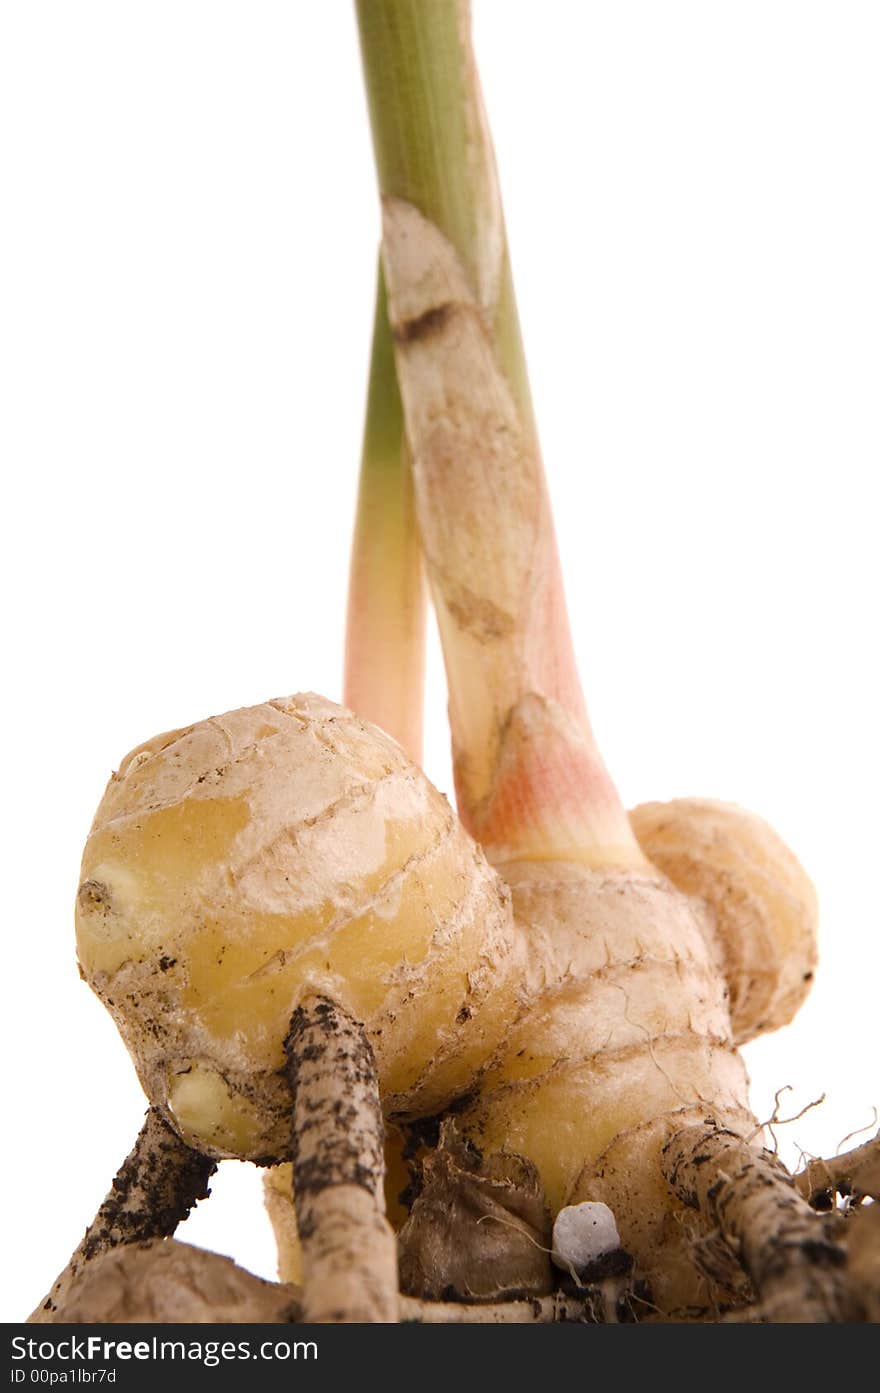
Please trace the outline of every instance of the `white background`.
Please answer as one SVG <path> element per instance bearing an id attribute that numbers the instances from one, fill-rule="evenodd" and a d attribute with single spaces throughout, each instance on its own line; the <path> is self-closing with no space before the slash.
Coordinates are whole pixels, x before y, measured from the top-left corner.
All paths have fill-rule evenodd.
<path id="1" fill-rule="evenodd" d="M 106 778 L 127 749 L 159 730 L 304 687 L 338 698 L 348 551 L 364 396 L 378 223 L 353 17 L 349 5 L 203 0 L 5 0 L 0 38 L 3 512 L 3 931 L 5 1320 L 26 1315 L 66 1260 L 136 1133 L 145 1103 L 109 1016 L 76 977 L 71 920 L 79 853 Z M 477 0 L 475 33 L 502 177 L 522 315 L 582 670 L 596 730 L 626 802 L 704 792 L 759 809 L 789 840 L 816 880 L 822 901 L 822 965 L 812 997 L 793 1027 L 748 1048 L 757 1113 L 768 1116 L 775 1088 L 789 1083 L 791 1111 L 826 1092 L 826 1103 L 781 1133 L 785 1156 L 832 1151 L 880 1102 L 874 1030 L 878 980 L 877 524 L 880 212 L 878 189 L 880 10 L 857 1 Z M 270 1275 L 275 1259 L 254 1170 L 229 1162 L 183 1235 Z M 427 771 L 449 788 L 441 668 L 432 650 Z"/>

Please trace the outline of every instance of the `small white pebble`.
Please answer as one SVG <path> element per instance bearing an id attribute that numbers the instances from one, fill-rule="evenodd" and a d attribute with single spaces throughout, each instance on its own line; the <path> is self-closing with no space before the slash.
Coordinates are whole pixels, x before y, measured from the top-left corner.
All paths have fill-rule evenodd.
<path id="1" fill-rule="evenodd" d="M 601 1202 L 584 1202 L 579 1204 L 565 1207 L 559 1212 L 554 1223 L 552 1238 L 552 1260 L 562 1270 L 582 1271 L 600 1258 L 620 1248 L 620 1240 L 613 1211 Z"/>

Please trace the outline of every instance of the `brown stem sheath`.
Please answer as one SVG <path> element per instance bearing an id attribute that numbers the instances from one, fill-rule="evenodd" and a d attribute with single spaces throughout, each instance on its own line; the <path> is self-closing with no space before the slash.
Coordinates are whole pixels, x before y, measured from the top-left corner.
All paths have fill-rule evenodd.
<path id="1" fill-rule="evenodd" d="M 325 997 L 309 996 L 295 1012 L 286 1044 L 287 1070 L 293 1097 L 292 1155 L 294 1172 L 294 1201 L 303 1262 L 303 1319 L 307 1322 L 397 1322 L 398 1294 L 396 1238 L 384 1214 L 384 1129 L 374 1057 L 363 1028 L 337 1004 Z"/>
<path id="2" fill-rule="evenodd" d="M 143 1240 L 171 1236 L 199 1199 L 207 1198 L 209 1180 L 217 1164 L 185 1144 L 154 1108 L 150 1109 L 134 1147 L 120 1169 L 111 1188 L 64 1271 L 58 1277 L 49 1294 L 28 1319 L 33 1323 L 52 1322 L 64 1303 L 73 1282 L 89 1262 L 112 1249 Z"/>

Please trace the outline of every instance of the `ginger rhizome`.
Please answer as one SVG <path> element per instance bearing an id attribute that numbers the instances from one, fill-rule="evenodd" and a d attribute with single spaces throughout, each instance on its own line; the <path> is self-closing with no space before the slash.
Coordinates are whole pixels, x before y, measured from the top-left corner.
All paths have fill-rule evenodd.
<path id="1" fill-rule="evenodd" d="M 281 1072 L 291 1017 L 306 990 L 328 995 L 365 1024 L 376 1055 L 384 1101 L 390 1113 L 432 1113 L 465 1090 L 500 1038 L 513 1011 L 515 938 L 506 892 L 442 796 L 390 738 L 324 698 L 307 694 L 236 711 L 160 737 L 131 752 L 109 783 L 86 844 L 76 912 L 78 954 L 84 975 L 108 1007 L 127 1043 L 147 1095 L 186 1142 L 212 1156 L 274 1162 L 288 1160 L 290 1149 L 290 1094 Z"/>
<path id="2" fill-rule="evenodd" d="M 611 1202 L 625 1246 L 651 1276 L 653 1246 L 677 1234 L 671 1198 L 628 1211 L 624 1197 L 651 1168 L 643 1154 L 667 1139 L 670 1127 L 703 1119 L 707 1100 L 718 1121 L 750 1131 L 742 1068 L 732 1046 L 724 977 L 708 898 L 690 900 L 645 861 L 633 838 L 631 868 L 561 857 L 508 859 L 495 871 L 428 780 L 388 736 L 320 697 L 300 696 L 231 713 L 155 739 L 130 754 L 110 781 L 86 845 L 77 904 L 77 941 L 82 970 L 119 1024 L 151 1103 L 189 1146 L 209 1156 L 283 1163 L 289 1154 L 292 1103 L 281 1067 L 292 1013 L 308 993 L 320 992 L 364 1022 L 375 1055 L 384 1111 L 398 1123 L 441 1111 L 479 1085 L 479 1096 L 459 1112 L 459 1127 L 485 1153 L 517 1152 L 533 1163 L 554 1212 L 571 1198 Z M 729 829 L 743 825 L 766 853 L 758 884 L 740 876 L 739 890 L 769 911 L 789 886 L 792 859 L 763 824 L 725 809 Z M 733 980 L 739 983 L 742 935 L 726 926 Z M 717 874 L 726 875 L 737 844 L 729 835 L 718 856 Z M 708 852 L 694 840 L 706 877 Z M 653 1214 L 650 1243 L 638 1235 Z M 284 1277 L 298 1276 L 292 1252 Z"/>
<path id="3" fill-rule="evenodd" d="M 76 911 L 81 970 L 116 1019 L 152 1107 L 139 1156 L 157 1129 L 171 1128 L 180 1142 L 180 1206 L 186 1208 L 188 1157 L 250 1159 L 270 1168 L 267 1195 L 285 1282 L 304 1282 L 295 1309 L 313 1319 L 448 1319 L 446 1296 L 485 1305 L 486 1319 L 521 1320 L 506 1298 L 529 1293 L 542 1320 L 558 1313 L 552 1257 L 571 1264 L 582 1319 L 762 1309 L 762 1318 L 849 1319 L 876 1306 L 873 1295 L 859 1303 L 838 1270 L 848 1259 L 837 1228 L 762 1150 L 738 1045 L 791 1019 L 813 979 L 816 949 L 816 894 L 794 855 L 761 819 L 729 804 L 699 799 L 643 804 L 628 816 L 595 743 L 574 659 L 549 501 L 531 407 L 494 164 L 462 0 L 357 0 L 381 200 L 383 232 L 370 390 L 350 590 L 345 698 L 360 714 L 315 695 L 292 696 L 215 717 L 140 745 L 111 778 L 86 844 Z M 436 611 L 447 676 L 458 816 L 420 770 L 424 571 Z M 872 1221 L 858 1225 L 857 1267 L 876 1295 Z M 247 1310 L 291 1308 L 225 1272 L 222 1290 L 240 1289 Z M 95 1288 L 78 1255 L 55 1289 L 85 1298 Z M 126 1239 L 152 1242 L 168 1228 L 139 1218 Z M 141 1248 L 130 1270 L 161 1271 L 155 1248 Z M 597 1214 L 607 1238 L 593 1248 L 581 1230 Z M 400 1274 L 412 1307 L 400 1302 L 392 1222 L 399 1230 Z M 128 1270 L 102 1237 L 104 1272 Z"/>

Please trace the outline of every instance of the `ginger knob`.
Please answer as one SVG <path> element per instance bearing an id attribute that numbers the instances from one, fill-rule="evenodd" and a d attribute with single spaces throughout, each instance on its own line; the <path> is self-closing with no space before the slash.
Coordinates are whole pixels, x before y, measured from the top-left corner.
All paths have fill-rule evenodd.
<path id="1" fill-rule="evenodd" d="M 189 1144 L 210 1155 L 276 1162 L 289 1155 L 290 1096 L 281 1072 L 290 1018 L 306 990 L 324 992 L 365 1024 L 374 1050 L 385 1105 L 390 1112 L 431 1111 L 464 1090 L 501 1032 L 510 1006 L 513 933 L 507 893 L 444 799 L 392 739 L 322 697 L 304 695 L 238 710 L 156 738 L 128 755 L 108 785 L 85 846 L 76 915 L 78 952 L 83 974 L 114 1016 L 149 1098 Z"/>
<path id="2" fill-rule="evenodd" d="M 684 798 L 665 803 L 653 802 L 640 805 L 630 813 L 630 821 L 644 853 L 681 891 L 702 901 L 708 908 L 713 936 L 730 993 L 731 1023 L 737 1044 L 790 1022 L 805 998 L 816 967 L 818 904 L 814 887 L 794 854 L 763 819 L 733 804 L 708 799 Z"/>

